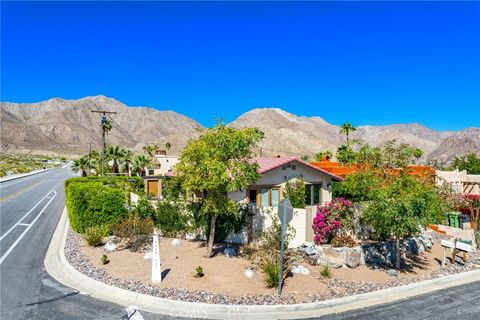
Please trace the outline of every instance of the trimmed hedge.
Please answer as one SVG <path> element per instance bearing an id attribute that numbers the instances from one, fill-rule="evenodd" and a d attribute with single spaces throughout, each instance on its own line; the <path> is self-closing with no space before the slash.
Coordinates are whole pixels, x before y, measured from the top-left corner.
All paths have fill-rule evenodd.
<path id="1" fill-rule="evenodd" d="M 125 191 L 116 185 L 100 179 L 71 178 L 65 182 L 66 200 L 67 211 L 72 229 L 80 233 L 84 233 L 87 228 L 98 226 L 110 226 L 121 218 L 126 217 L 128 212 L 124 205 L 126 197 Z"/>
<path id="2" fill-rule="evenodd" d="M 125 176 L 108 176 L 104 177 L 98 176 L 90 176 L 84 177 L 72 178 L 65 180 L 65 188 L 67 188 L 70 183 L 91 182 L 100 182 L 106 186 L 110 186 L 120 188 L 125 190 L 130 189 L 136 193 L 140 193 L 144 192 L 144 182 L 142 178 L 137 176 L 131 176 L 133 177 Z"/>

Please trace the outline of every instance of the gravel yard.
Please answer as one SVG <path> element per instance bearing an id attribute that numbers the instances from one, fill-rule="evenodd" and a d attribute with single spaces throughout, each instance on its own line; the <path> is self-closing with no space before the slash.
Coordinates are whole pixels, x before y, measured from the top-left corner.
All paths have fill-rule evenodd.
<path id="1" fill-rule="evenodd" d="M 251 280 L 244 275 L 245 269 L 252 265 L 250 261 L 240 257 L 229 258 L 221 254 L 209 259 L 203 257 L 205 250 L 201 242 L 182 240 L 182 244 L 177 247 L 172 246 L 171 239 L 162 239 L 160 245 L 161 262 L 164 279 L 160 285 L 153 285 L 150 281 L 151 260 L 144 259 L 145 252 L 133 253 L 127 250 L 119 250 L 115 252 L 107 253 L 110 263 L 102 266 L 100 259 L 105 252 L 103 247 L 89 247 L 80 235 L 69 230 L 65 247 L 65 254 L 68 261 L 80 272 L 99 281 L 125 289 L 164 298 L 186 301 L 222 304 L 287 304 L 320 301 L 397 286 L 475 269 L 480 267 L 480 251 L 470 255 L 466 265 L 448 263 L 444 269 L 440 268 L 442 252 L 437 240 L 432 249 L 411 262 L 412 267 L 407 271 L 400 272 L 397 277 L 390 277 L 384 269 L 362 266 L 352 269 L 346 268 L 332 269 L 332 278 L 323 278 L 320 274 L 320 267 L 302 264 L 310 271 L 310 275 L 296 274 L 287 278 L 282 297 L 276 295 L 275 289 L 267 288 L 263 281 L 263 273 L 257 269 Z M 196 266 L 203 266 L 205 276 L 201 278 L 194 278 Z"/>

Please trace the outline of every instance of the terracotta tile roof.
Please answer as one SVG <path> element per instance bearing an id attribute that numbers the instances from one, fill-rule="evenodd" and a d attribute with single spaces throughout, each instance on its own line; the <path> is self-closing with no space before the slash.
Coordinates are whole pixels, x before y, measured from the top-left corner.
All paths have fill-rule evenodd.
<path id="1" fill-rule="evenodd" d="M 255 158 L 250 161 L 255 162 L 259 165 L 258 173 L 263 174 L 267 172 L 287 164 L 295 161 L 300 163 L 315 170 L 323 173 L 333 178 L 334 180 L 341 181 L 343 180 L 343 178 L 328 171 L 321 168 L 315 166 L 309 163 L 304 161 L 297 157 L 273 157 L 269 158 Z"/>

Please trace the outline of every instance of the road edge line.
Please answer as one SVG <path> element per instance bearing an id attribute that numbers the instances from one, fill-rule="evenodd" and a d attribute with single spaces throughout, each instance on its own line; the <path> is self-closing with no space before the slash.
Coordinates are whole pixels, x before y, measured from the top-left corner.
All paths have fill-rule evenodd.
<path id="1" fill-rule="evenodd" d="M 95 280 L 77 271 L 67 260 L 64 253 L 64 248 L 68 230 L 68 220 L 65 207 L 62 214 L 47 251 L 44 262 L 46 271 L 58 281 L 67 286 L 98 299 L 115 303 L 126 307 L 133 304 L 143 311 L 172 316 L 186 316 L 202 318 L 224 319 L 227 315 L 228 319 L 249 319 L 253 316 L 258 319 L 288 319 L 314 317 L 343 312 L 390 303 L 432 292 L 473 282 L 480 281 L 480 269 L 423 281 L 401 286 L 319 302 L 301 304 L 281 305 L 224 305 L 188 302 L 155 297 L 126 290 Z"/>

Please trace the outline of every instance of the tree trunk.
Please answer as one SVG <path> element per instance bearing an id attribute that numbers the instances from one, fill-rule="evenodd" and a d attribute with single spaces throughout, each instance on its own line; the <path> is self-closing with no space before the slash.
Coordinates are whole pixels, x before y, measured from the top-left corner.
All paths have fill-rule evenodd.
<path id="1" fill-rule="evenodd" d="M 115 173 L 119 173 L 117 160 L 114 160 L 113 165 L 113 172 Z"/>
<path id="2" fill-rule="evenodd" d="M 87 173 L 85 169 L 82 169 L 81 171 L 81 175 L 82 177 L 86 177 L 87 175 Z"/>
<path id="3" fill-rule="evenodd" d="M 125 174 L 126 176 L 130 176 L 130 166 L 128 161 L 126 161 Z"/>
<path id="4" fill-rule="evenodd" d="M 215 233 L 215 228 L 217 216 L 216 215 L 212 215 L 210 223 L 210 229 L 208 242 L 207 249 L 205 256 L 209 258 L 212 257 L 213 253 L 213 248 Z"/>
<path id="5" fill-rule="evenodd" d="M 399 237 L 396 237 L 395 242 L 395 249 L 396 255 L 395 253 L 396 259 L 396 269 L 399 270 L 400 268 L 401 259 L 400 252 L 400 241 Z"/>

